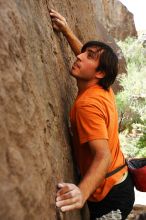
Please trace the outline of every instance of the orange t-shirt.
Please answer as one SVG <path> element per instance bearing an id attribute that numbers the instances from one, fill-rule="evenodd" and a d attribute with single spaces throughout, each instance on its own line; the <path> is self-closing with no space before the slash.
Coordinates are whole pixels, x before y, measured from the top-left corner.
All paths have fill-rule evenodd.
<path id="1" fill-rule="evenodd" d="M 124 164 L 125 160 L 122 152 L 120 148 L 118 133 L 118 116 L 116 107 L 115 102 L 114 94 L 111 88 L 107 91 L 97 85 L 95 85 L 88 88 L 78 95 L 72 108 L 70 114 L 71 129 L 73 136 L 73 143 L 74 147 L 75 155 L 82 178 L 88 169 L 92 161 L 92 155 L 88 146 L 87 142 L 98 139 L 107 139 L 112 157 L 112 161 L 110 166 L 107 172 L 110 172 Z M 127 169 L 127 165 L 124 168 L 115 174 L 110 177 L 104 179 L 100 186 L 96 190 L 90 197 L 89 200 L 94 201 L 99 201 L 103 199 L 108 193 L 116 182 L 118 182 Z"/>

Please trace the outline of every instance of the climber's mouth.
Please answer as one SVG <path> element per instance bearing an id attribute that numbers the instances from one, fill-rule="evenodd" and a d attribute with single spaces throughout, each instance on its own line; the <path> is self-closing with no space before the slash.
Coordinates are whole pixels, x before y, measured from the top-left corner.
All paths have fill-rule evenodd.
<path id="1" fill-rule="evenodd" d="M 80 66 L 77 61 L 75 62 L 74 63 L 72 67 L 73 69 L 76 68 L 80 68 Z"/>

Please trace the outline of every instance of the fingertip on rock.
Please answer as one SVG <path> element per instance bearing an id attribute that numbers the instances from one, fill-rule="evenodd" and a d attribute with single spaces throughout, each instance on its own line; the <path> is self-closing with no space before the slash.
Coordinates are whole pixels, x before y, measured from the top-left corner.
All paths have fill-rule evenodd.
<path id="1" fill-rule="evenodd" d="M 58 183 L 57 186 L 58 188 L 62 188 L 63 186 L 63 184 L 62 183 Z"/>
<path id="2" fill-rule="evenodd" d="M 65 209 L 63 207 L 59 209 L 62 210 L 60 211 L 65 212 Z"/>

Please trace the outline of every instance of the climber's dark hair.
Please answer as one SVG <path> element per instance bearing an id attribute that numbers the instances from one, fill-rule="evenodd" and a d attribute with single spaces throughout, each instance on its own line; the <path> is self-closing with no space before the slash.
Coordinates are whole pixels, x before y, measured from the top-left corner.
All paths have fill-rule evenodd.
<path id="1" fill-rule="evenodd" d="M 83 45 L 83 46 L 81 50 L 81 53 L 85 52 L 87 48 L 92 47 L 97 47 L 97 52 L 100 52 L 99 59 L 99 64 L 96 70 L 98 71 L 102 71 L 106 74 L 105 75 L 102 79 L 100 79 L 98 83 L 103 89 L 108 90 L 108 89 L 114 82 L 118 73 L 118 58 L 117 56 L 111 47 L 104 43 L 99 41 L 90 41 Z"/>

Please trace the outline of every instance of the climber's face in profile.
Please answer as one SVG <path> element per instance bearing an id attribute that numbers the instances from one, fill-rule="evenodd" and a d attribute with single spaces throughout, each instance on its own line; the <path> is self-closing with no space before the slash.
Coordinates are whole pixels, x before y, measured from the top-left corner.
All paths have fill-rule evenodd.
<path id="1" fill-rule="evenodd" d="M 91 46 L 93 47 L 87 47 L 85 51 L 81 52 L 82 53 L 78 55 L 76 60 L 73 65 L 71 71 L 71 75 L 74 77 L 78 80 L 90 81 L 97 80 L 99 76 L 99 78 L 103 77 L 99 71 L 97 71 L 97 68 L 99 64 L 99 58 L 101 51 L 99 52 L 96 46 Z"/>

